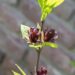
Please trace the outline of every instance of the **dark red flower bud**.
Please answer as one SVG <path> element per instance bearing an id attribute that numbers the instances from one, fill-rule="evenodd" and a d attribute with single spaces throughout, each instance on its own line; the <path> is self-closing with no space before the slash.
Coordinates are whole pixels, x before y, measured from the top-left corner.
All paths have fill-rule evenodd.
<path id="1" fill-rule="evenodd" d="M 28 30 L 30 42 L 33 43 L 42 42 L 41 38 L 42 36 L 41 35 L 41 31 L 40 33 L 38 28 L 31 27 L 33 28 L 30 28 L 29 32 Z M 50 29 L 46 28 L 43 32 L 44 32 L 44 39 L 42 39 L 46 42 L 54 42 L 56 40 L 57 36 L 57 34 L 55 30 L 54 29 Z"/>
<path id="2" fill-rule="evenodd" d="M 48 42 L 51 41 L 49 42 L 54 42 L 54 38 L 56 35 L 56 31 L 53 29 L 48 29 L 44 31 L 44 41 Z"/>
<path id="3" fill-rule="evenodd" d="M 42 67 L 37 71 L 37 75 L 47 75 L 47 69 L 44 67 Z"/>
<path id="4" fill-rule="evenodd" d="M 39 29 L 35 28 L 30 28 L 29 36 L 30 40 L 32 43 L 36 43 L 38 40 L 40 34 L 39 33 Z"/>

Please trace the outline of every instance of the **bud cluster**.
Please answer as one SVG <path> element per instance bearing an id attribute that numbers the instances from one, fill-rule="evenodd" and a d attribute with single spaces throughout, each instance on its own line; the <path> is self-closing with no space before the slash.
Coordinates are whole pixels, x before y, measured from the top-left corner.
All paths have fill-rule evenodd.
<path id="1" fill-rule="evenodd" d="M 30 42 L 33 43 L 42 42 L 43 39 L 44 42 L 54 42 L 58 37 L 57 32 L 53 29 L 47 29 L 43 30 L 43 33 L 42 33 L 40 32 L 38 28 L 30 28 L 29 32 L 28 30 Z M 42 34 L 43 34 L 43 37 L 41 41 L 40 37 L 41 39 Z"/>

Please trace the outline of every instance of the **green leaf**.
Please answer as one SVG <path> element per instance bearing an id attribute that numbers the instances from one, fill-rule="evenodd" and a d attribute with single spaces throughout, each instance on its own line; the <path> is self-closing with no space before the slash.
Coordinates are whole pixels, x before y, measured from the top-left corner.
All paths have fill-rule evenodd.
<path id="1" fill-rule="evenodd" d="M 54 5 L 53 8 L 57 7 L 58 6 L 65 1 L 63 0 L 38 0 L 38 3 L 41 8 L 44 9 L 44 7 L 48 6 L 49 7 L 53 5 Z"/>
<path id="2" fill-rule="evenodd" d="M 52 48 L 58 48 L 58 45 L 54 43 L 50 42 L 44 42 L 36 44 L 31 44 L 28 46 L 34 48 L 38 50 L 38 49 L 43 47 L 48 46 Z"/>
<path id="3" fill-rule="evenodd" d="M 42 9 L 43 5 L 44 0 L 38 0 L 39 5 Z"/>
<path id="4" fill-rule="evenodd" d="M 54 8 L 60 5 L 64 0 L 38 0 L 38 3 L 41 8 L 42 12 L 41 21 L 44 21 L 48 15 L 52 10 Z"/>
<path id="5" fill-rule="evenodd" d="M 56 7 L 60 5 L 60 4 L 64 2 L 64 0 L 56 0 L 54 7 Z"/>
<path id="6" fill-rule="evenodd" d="M 58 48 L 58 45 L 54 43 L 50 42 L 45 42 L 44 41 L 43 46 L 49 46 L 53 48 Z"/>
<path id="7" fill-rule="evenodd" d="M 28 46 L 34 48 L 38 50 L 40 48 L 42 48 L 42 44 L 31 44 Z"/>
<path id="8" fill-rule="evenodd" d="M 12 70 L 12 73 L 15 75 L 22 75 L 20 74 L 25 75 L 27 74 L 21 69 L 19 65 L 15 64 L 17 68 L 18 68 L 21 73 L 21 74 L 18 73 Z"/>
<path id="9" fill-rule="evenodd" d="M 20 74 L 12 70 L 13 75 L 20 75 Z"/>
<path id="10" fill-rule="evenodd" d="M 71 66 L 75 67 L 75 60 L 73 60 L 70 62 Z"/>
<path id="11" fill-rule="evenodd" d="M 21 28 L 22 38 L 26 40 L 30 40 L 29 39 L 28 31 L 30 30 L 30 27 L 26 26 L 21 24 Z"/>
<path id="12" fill-rule="evenodd" d="M 26 73 L 21 69 L 19 65 L 15 64 L 22 74 L 22 75 L 26 75 Z"/>
<path id="13" fill-rule="evenodd" d="M 42 11 L 41 20 L 42 21 L 44 21 L 48 15 L 52 10 L 52 8 L 47 7 Z"/>

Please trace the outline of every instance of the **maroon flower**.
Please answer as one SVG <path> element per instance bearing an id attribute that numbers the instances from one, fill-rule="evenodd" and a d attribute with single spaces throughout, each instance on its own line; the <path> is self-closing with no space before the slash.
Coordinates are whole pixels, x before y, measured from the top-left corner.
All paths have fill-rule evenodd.
<path id="1" fill-rule="evenodd" d="M 48 29 L 44 30 L 44 41 L 47 42 L 54 42 L 58 37 L 57 32 L 53 29 Z"/>
<path id="2" fill-rule="evenodd" d="M 47 75 L 47 69 L 44 67 L 42 67 L 37 71 L 37 75 Z"/>
<path id="3" fill-rule="evenodd" d="M 38 42 L 39 36 L 40 36 L 39 29 L 37 28 L 30 28 L 29 36 L 30 42 L 34 43 Z"/>
<path id="4" fill-rule="evenodd" d="M 21 25 L 21 29 L 23 40 L 24 38 L 27 42 L 28 44 L 29 42 L 29 46 L 37 49 L 41 48 L 45 46 L 49 46 L 53 48 L 57 48 L 58 46 L 54 43 L 55 41 L 58 37 L 57 32 L 53 29 L 45 29 L 44 31 L 44 28 L 41 32 L 41 28 L 40 25 L 36 25 L 38 26 L 36 28 L 32 27 L 28 27 L 28 26 Z"/>

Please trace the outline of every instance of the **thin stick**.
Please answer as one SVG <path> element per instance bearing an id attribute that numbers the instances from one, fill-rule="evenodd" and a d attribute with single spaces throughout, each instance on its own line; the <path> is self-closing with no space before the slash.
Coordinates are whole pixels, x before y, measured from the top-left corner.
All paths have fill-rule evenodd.
<path id="1" fill-rule="evenodd" d="M 40 47 L 39 50 L 37 52 L 37 60 L 36 69 L 36 73 L 37 73 L 39 66 L 39 64 L 41 52 L 42 49 Z M 45 21 L 41 21 L 41 32 L 43 30 L 43 26 Z"/>
<path id="2" fill-rule="evenodd" d="M 41 32 L 43 30 L 43 26 L 45 21 L 41 21 Z"/>
<path id="3" fill-rule="evenodd" d="M 39 47 L 39 51 L 37 53 L 37 61 L 36 68 L 36 72 L 37 72 L 39 67 L 39 63 L 40 59 L 41 49 Z"/>

